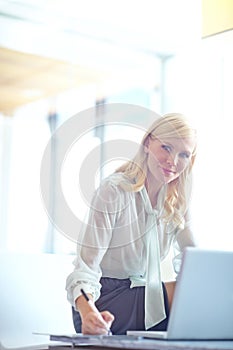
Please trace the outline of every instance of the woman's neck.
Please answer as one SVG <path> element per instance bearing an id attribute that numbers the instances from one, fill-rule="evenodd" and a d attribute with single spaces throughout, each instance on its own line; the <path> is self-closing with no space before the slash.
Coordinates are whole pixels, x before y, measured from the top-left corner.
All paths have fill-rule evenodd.
<path id="1" fill-rule="evenodd" d="M 158 195 L 162 187 L 162 185 L 163 184 L 159 183 L 153 179 L 150 179 L 150 176 L 148 175 L 145 182 L 145 186 L 148 194 L 148 196 L 150 200 L 152 208 L 155 208 L 157 204 Z"/>

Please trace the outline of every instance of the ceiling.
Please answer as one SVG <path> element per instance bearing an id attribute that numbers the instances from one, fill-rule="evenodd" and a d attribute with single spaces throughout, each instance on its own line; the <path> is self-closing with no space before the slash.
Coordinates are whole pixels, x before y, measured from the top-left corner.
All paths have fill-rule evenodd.
<path id="1" fill-rule="evenodd" d="M 101 0 L 42 0 L 0 0 L 0 112 L 7 115 L 14 113 L 15 109 L 24 104 L 44 97 L 53 96 L 62 91 L 87 84 L 95 84 L 101 89 L 106 82 L 117 78 L 123 81 L 136 75 L 140 79 L 147 76 L 154 79 L 156 84 L 156 75 L 153 71 L 155 60 L 172 55 L 183 46 L 201 39 L 200 18 L 201 9 L 200 0 L 146 0 L 142 1 L 122 0 L 115 1 Z"/>
<path id="2" fill-rule="evenodd" d="M 233 1 L 229 0 L 202 0 L 202 34 L 203 38 L 204 38 L 228 31 L 233 30 Z"/>
<path id="3" fill-rule="evenodd" d="M 15 109 L 27 103 L 43 98 L 55 95 L 63 91 L 85 85 L 94 83 L 99 84 L 103 81 L 106 76 L 105 72 L 83 67 L 78 65 L 65 62 L 36 55 L 28 54 L 3 48 L 0 48 L 0 111 L 7 115 L 11 115 Z"/>

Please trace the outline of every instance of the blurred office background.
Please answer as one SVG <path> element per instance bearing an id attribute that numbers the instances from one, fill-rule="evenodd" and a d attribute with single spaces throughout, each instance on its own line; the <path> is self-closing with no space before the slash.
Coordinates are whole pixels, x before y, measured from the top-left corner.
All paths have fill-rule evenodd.
<path id="1" fill-rule="evenodd" d="M 233 67 L 233 2 L 229 0 L 146 0 L 142 1 L 74 0 L 0 0 L 0 224 L 0 252 L 39 253 L 54 253 L 69 254 L 75 252 L 75 243 L 57 231 L 49 221 L 41 199 L 40 188 L 40 169 L 43 153 L 52 133 L 69 118 L 88 108 L 114 102 L 133 104 L 148 108 L 160 114 L 171 112 L 182 112 L 192 118 L 198 129 L 199 141 L 198 156 L 194 173 L 194 190 L 192 200 L 193 224 L 195 234 L 201 247 L 228 249 L 233 250 L 232 225 L 232 200 L 233 196 L 232 173 L 232 155 L 233 145 L 232 136 L 233 118 L 232 95 Z M 102 142 L 101 133 L 95 132 L 89 134 L 81 150 L 75 153 L 77 164 L 83 159 L 81 151 L 89 152 L 92 146 Z M 72 188 L 67 190 L 67 198 L 72 202 L 69 193 L 73 194 L 74 204 L 79 201 L 78 193 Z M 105 130 L 105 139 L 112 139 L 111 130 Z M 71 166 L 67 179 L 68 184 L 73 175 Z M 122 137 L 123 130 L 118 130 Z"/>

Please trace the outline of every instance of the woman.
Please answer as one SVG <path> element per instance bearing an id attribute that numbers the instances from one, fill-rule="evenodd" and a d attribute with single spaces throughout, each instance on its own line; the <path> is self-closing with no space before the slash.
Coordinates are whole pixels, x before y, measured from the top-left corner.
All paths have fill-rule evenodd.
<path id="1" fill-rule="evenodd" d="M 165 283 L 161 282 L 160 263 L 167 255 L 171 246 L 175 244 L 179 250 L 179 254 L 174 260 L 174 268 L 178 272 L 182 252 L 185 247 L 195 245 L 190 228 L 188 207 L 189 205 L 191 172 L 196 153 L 196 133 L 181 114 L 167 114 L 154 122 L 143 138 L 141 145 L 134 159 L 121 166 L 116 172 L 103 181 L 95 193 L 92 202 L 87 223 L 81 232 L 82 240 L 78 248 L 74 271 L 67 277 L 67 285 L 68 299 L 73 306 L 73 320 L 76 331 L 85 334 L 105 334 L 110 326 L 113 334 L 125 334 L 127 330 L 166 330 L 170 307 L 175 286 L 175 282 Z M 101 312 L 101 317 L 91 308 L 81 293 L 82 288 Z"/>

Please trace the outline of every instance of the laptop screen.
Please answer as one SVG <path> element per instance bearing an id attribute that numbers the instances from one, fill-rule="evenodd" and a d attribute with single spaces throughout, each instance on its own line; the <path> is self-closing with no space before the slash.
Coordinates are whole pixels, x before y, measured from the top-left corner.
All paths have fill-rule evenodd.
<path id="1" fill-rule="evenodd" d="M 191 247 L 186 249 L 184 255 L 180 273 L 178 279 L 168 325 L 168 337 L 175 339 L 233 339 L 233 251 L 221 251 L 205 250 Z"/>

